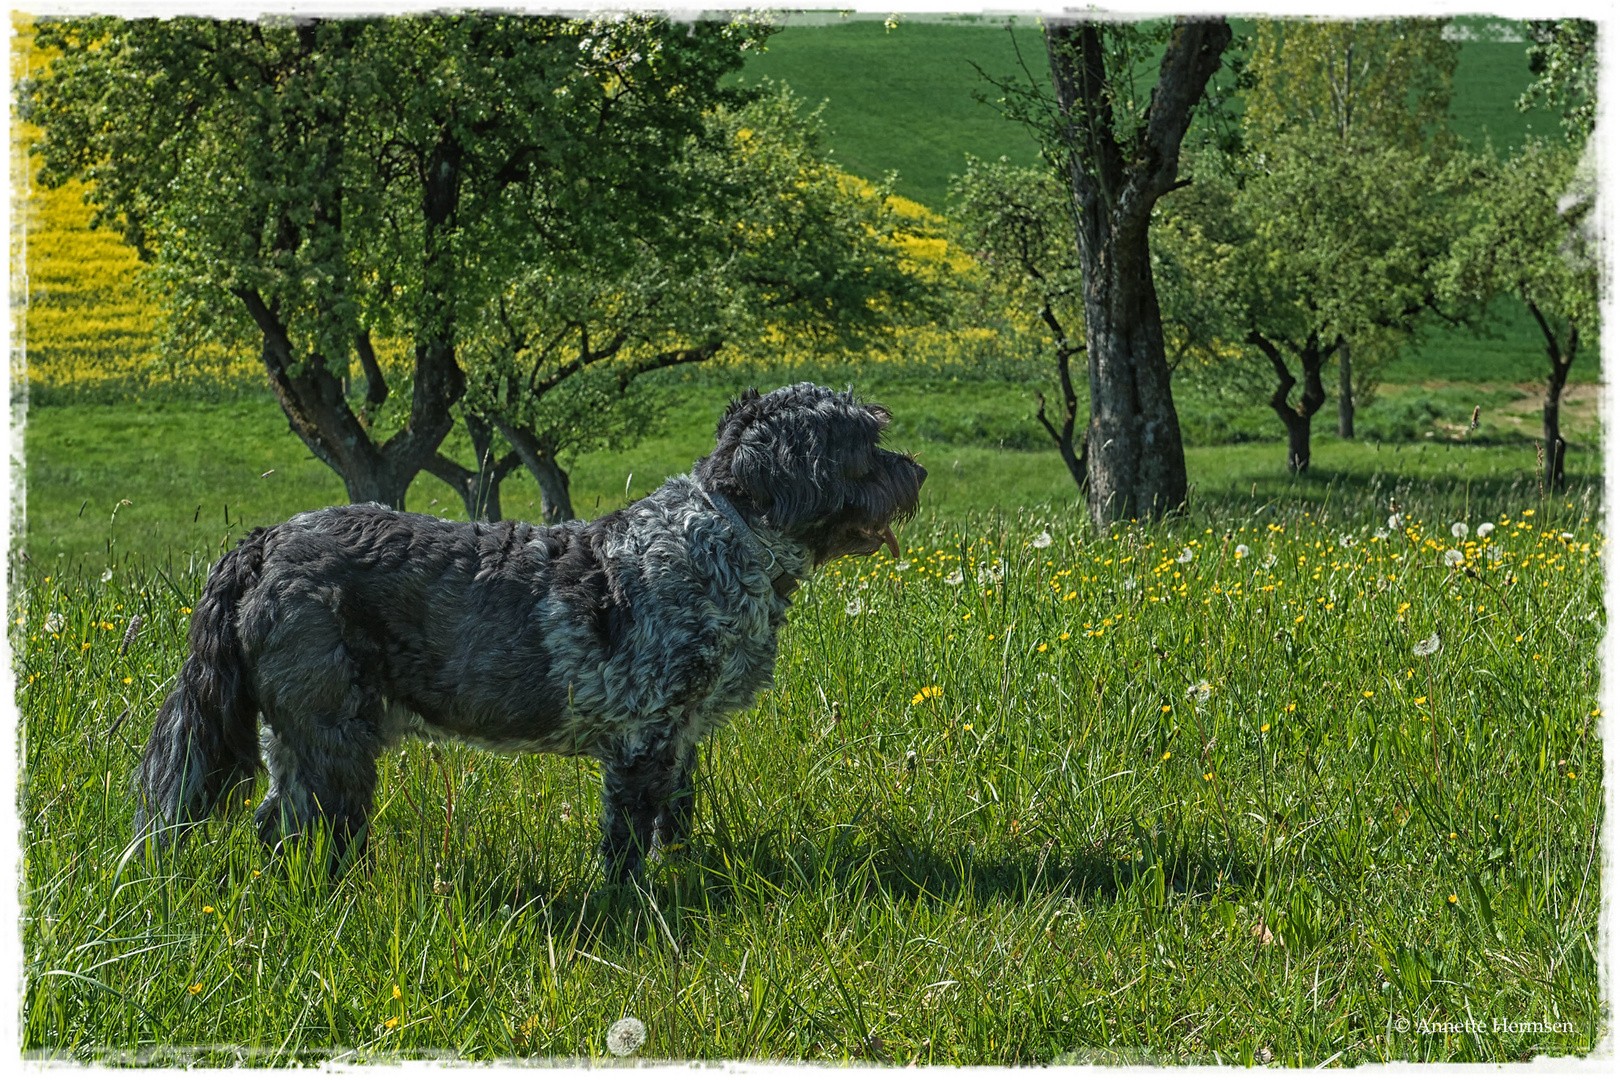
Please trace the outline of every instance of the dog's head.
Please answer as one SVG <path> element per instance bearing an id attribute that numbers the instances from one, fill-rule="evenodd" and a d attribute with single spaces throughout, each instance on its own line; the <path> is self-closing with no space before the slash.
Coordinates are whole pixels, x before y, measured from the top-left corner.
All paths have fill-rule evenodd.
<path id="1" fill-rule="evenodd" d="M 925 471 L 912 457 L 884 449 L 878 444 L 891 415 L 881 405 L 860 403 L 853 394 L 802 383 L 762 395 L 752 388 L 732 402 L 717 426 L 717 450 L 697 464 L 693 474 L 701 484 L 760 516 L 762 523 L 809 547 L 817 565 L 846 554 L 868 555 L 887 545 L 898 558 L 899 550 L 890 526 L 915 514 Z"/>

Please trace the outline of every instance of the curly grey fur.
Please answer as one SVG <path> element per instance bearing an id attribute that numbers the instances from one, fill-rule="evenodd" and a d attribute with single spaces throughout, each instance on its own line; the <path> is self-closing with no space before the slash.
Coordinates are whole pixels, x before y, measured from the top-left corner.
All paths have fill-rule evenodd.
<path id="1" fill-rule="evenodd" d="M 633 875 L 653 843 L 673 844 L 688 827 L 694 803 L 691 773 L 698 743 L 730 714 L 748 707 L 769 682 L 792 585 L 822 562 L 894 544 L 889 524 L 914 512 L 925 472 L 912 458 L 879 447 L 886 410 L 807 383 L 735 399 L 718 425 L 716 451 L 647 497 L 595 521 L 540 527 L 522 523 L 456 523 L 367 504 L 313 511 L 251 534 L 216 566 L 193 615 L 189 657 L 161 710 L 137 774 L 136 834 L 167 845 L 206 817 L 226 792 L 261 768 L 256 739 L 271 780 L 255 818 L 262 841 L 273 848 L 318 823 L 330 831 L 333 873 L 363 843 L 381 754 L 405 736 L 458 740 L 499 752 L 545 752 L 596 757 L 604 774 L 601 853 L 613 877 Z"/>

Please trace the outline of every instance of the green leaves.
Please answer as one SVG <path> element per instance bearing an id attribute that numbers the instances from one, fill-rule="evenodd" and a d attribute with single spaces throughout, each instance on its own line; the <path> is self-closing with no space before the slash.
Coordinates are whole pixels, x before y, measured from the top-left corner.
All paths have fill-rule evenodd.
<path id="1" fill-rule="evenodd" d="M 469 405 L 532 428 L 559 451 L 619 445 L 644 433 L 658 410 L 657 394 L 634 387 L 639 375 L 659 368 L 702 361 L 722 350 L 767 356 L 791 343 L 809 342 L 828 353 L 884 344 L 896 326 L 940 315 L 939 288 L 912 259 L 907 245 L 938 230 L 928 219 L 902 215 L 885 187 L 868 185 L 828 163 L 817 113 L 802 114 L 799 101 L 784 87 L 768 87 L 748 102 L 720 104 L 703 117 L 703 126 L 670 151 L 667 168 L 684 197 L 660 214 L 602 222 L 586 248 L 539 255 L 469 321 L 465 350 L 471 377 Z"/>
<path id="2" fill-rule="evenodd" d="M 474 14 L 363 20 L 70 20 L 42 25 L 37 43 L 53 58 L 24 88 L 24 110 L 42 129 L 43 181 L 89 180 L 102 222 L 119 224 L 149 262 L 188 343 L 240 348 L 257 339 L 283 408 L 312 451 L 343 475 L 351 496 L 398 501 L 413 474 L 432 460 L 466 380 L 457 351 L 468 337 L 463 328 L 533 266 L 634 262 L 628 237 L 653 234 L 695 195 L 692 176 L 669 164 L 689 141 L 704 139 L 707 112 L 748 96 L 719 84 L 768 30 L 757 22 L 673 24 L 651 16 L 588 20 Z M 385 443 L 350 409 L 341 384 L 359 337 L 400 341 L 411 355 L 411 396 L 398 433 Z"/>
<path id="3" fill-rule="evenodd" d="M 1535 78 L 1516 104 L 1521 111 L 1527 111 L 1542 101 L 1563 114 L 1562 121 L 1566 134 L 1572 141 L 1582 142 L 1589 137 L 1595 125 L 1597 65 L 1596 23 L 1581 19 L 1531 20 L 1524 24 L 1531 43 L 1527 50 L 1530 71 Z"/>
<path id="4" fill-rule="evenodd" d="M 1578 147 L 1530 139 L 1517 154 L 1503 162 L 1487 156 L 1475 164 L 1480 191 L 1466 232 L 1460 237 L 1445 268 L 1443 284 L 1448 296 L 1461 302 L 1483 304 L 1498 293 L 1509 293 L 1542 311 L 1545 316 L 1570 321 L 1581 335 L 1596 340 L 1598 264 L 1587 222 L 1592 210 L 1595 185 L 1580 172 Z"/>

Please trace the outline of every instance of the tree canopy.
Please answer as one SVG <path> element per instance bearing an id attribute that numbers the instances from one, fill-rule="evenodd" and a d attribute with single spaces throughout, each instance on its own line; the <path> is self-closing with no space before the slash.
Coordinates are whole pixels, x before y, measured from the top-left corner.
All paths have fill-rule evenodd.
<path id="1" fill-rule="evenodd" d="M 1269 404 L 1289 432 L 1288 470 L 1301 472 L 1309 466 L 1311 420 L 1328 398 L 1321 369 L 1348 342 L 1387 348 L 1436 308 L 1435 268 L 1448 251 L 1467 170 L 1455 163 L 1444 123 L 1456 51 L 1435 20 L 1398 20 L 1374 23 L 1260 22 L 1240 152 L 1200 163 L 1194 188 L 1171 195 L 1155 223 L 1156 251 L 1172 284 L 1169 307 L 1189 313 L 1179 323 L 1197 360 L 1189 369 L 1211 380 L 1232 378 L 1258 386 L 1253 363 L 1270 375 Z"/>
<path id="2" fill-rule="evenodd" d="M 766 354 L 788 342 L 808 341 L 828 351 L 880 346 L 899 324 L 943 315 L 938 288 L 908 257 L 902 240 L 928 226 L 899 216 L 884 188 L 861 183 L 829 164 L 818 116 L 804 112 L 787 88 L 777 87 L 746 104 L 716 107 L 706 119 L 704 136 L 690 141 L 670 164 L 685 177 L 692 197 L 656 220 L 654 231 L 619 228 L 612 234 L 622 257 L 543 259 L 513 277 L 469 325 L 470 386 L 464 410 L 493 422 L 541 484 L 543 517 L 554 521 L 573 515 L 558 455 L 624 444 L 644 434 L 660 410 L 657 393 L 638 391 L 637 377 L 654 370 L 706 360 L 720 353 Z"/>
<path id="3" fill-rule="evenodd" d="M 434 460 L 467 382 L 458 354 L 461 326 L 486 306 L 518 269 L 563 251 L 578 259 L 611 260 L 619 231 L 655 222 L 693 196 L 691 175 L 661 166 L 705 133 L 705 114 L 744 95 L 721 84 L 765 31 L 749 21 L 676 24 L 660 18 L 575 19 L 497 15 L 440 15 L 362 20 L 74 19 L 40 25 L 37 42 L 54 57 L 24 88 L 26 115 L 44 131 L 42 180 L 87 179 L 102 223 L 116 226 L 157 271 L 200 335 L 236 342 L 257 336 L 268 375 L 295 432 L 344 479 L 351 498 L 400 505 L 410 479 Z M 343 377 L 356 359 L 366 371 L 373 410 L 387 394 L 376 350 L 385 338 L 404 342 L 411 402 L 391 433 L 345 399 Z"/>

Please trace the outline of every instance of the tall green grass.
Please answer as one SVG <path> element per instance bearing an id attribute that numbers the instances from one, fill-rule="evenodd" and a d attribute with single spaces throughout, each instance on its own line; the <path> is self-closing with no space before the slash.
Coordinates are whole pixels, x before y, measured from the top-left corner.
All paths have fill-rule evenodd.
<path id="1" fill-rule="evenodd" d="M 594 866 L 596 778 L 589 763 L 410 745 L 384 759 L 370 864 L 330 885 L 319 849 L 273 866 L 257 846 L 244 807 L 233 807 L 176 855 L 151 861 L 127 847 L 135 757 L 176 666 L 205 568 L 179 560 L 103 575 L 37 564 L 20 572 L 12 614 L 25 747 L 24 1050 L 85 1060 L 266 1065 L 411 1057 L 601 1057 L 607 1025 L 627 1013 L 647 1023 L 646 1058 L 863 1059 L 901 1063 L 1505 1061 L 1589 1051 L 1607 1030 L 1595 963 L 1602 793 L 1596 651 L 1605 623 L 1595 489 L 1545 499 L 1534 484 L 1504 485 L 1482 511 L 1477 492 L 1385 481 L 1311 501 L 1210 500 L 1198 517 L 1158 528 L 1081 529 L 1059 508 L 932 518 L 904 531 L 905 558 L 836 562 L 798 594 L 772 690 L 704 747 L 696 836 L 638 889 L 603 890 Z M 1492 1018 L 1568 1025 L 1546 1034 L 1491 1031 Z M 1422 1034 L 1471 1019 L 1486 1022 L 1479 1034 Z M 1438 652 L 1413 653 L 1438 630 Z"/>

